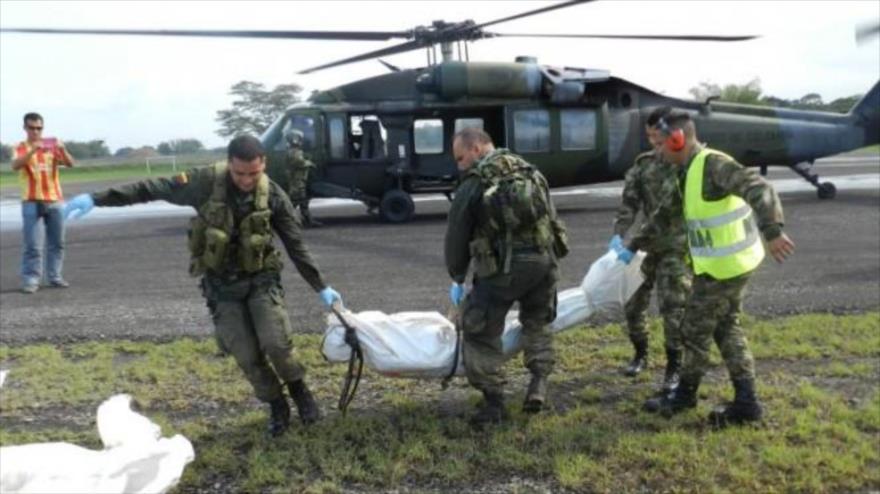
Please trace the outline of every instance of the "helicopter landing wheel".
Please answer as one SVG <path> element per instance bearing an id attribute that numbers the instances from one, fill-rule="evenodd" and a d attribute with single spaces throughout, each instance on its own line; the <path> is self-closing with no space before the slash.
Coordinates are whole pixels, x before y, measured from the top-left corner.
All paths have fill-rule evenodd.
<path id="1" fill-rule="evenodd" d="M 836 195 L 836 188 L 834 184 L 830 182 L 824 182 L 819 185 L 817 191 L 817 195 L 819 199 L 833 199 Z"/>
<path id="2" fill-rule="evenodd" d="M 414 212 L 414 203 L 410 195 L 406 192 L 400 189 L 392 189 L 385 192 L 381 200 L 379 207 L 380 218 L 385 221 L 391 223 L 403 223 L 411 219 Z"/>

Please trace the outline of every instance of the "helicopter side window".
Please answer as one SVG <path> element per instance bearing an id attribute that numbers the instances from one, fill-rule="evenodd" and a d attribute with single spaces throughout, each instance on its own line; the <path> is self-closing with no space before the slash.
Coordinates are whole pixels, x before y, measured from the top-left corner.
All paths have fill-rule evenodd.
<path id="1" fill-rule="evenodd" d="M 439 154 L 443 152 L 443 121 L 439 119 L 424 119 L 414 121 L 414 138 L 415 152 L 418 154 Z"/>
<path id="2" fill-rule="evenodd" d="M 455 120 L 454 133 L 455 134 L 466 128 L 476 128 L 484 131 L 484 123 L 482 118 L 460 118 Z"/>
<path id="3" fill-rule="evenodd" d="M 561 146 L 562 150 L 590 150 L 595 149 L 596 133 L 596 114 L 594 110 L 580 109 L 567 109 L 560 112 Z"/>
<path id="4" fill-rule="evenodd" d="M 516 151 L 521 152 L 542 152 L 549 151 L 550 139 L 550 125 L 549 112 L 545 110 L 521 110 L 515 112 L 513 117 L 514 123 L 514 143 Z"/>
<path id="5" fill-rule="evenodd" d="M 295 129 L 303 133 L 303 150 L 310 151 L 314 149 L 315 145 L 315 121 L 313 117 L 302 115 L 292 115 L 285 123 L 281 132 L 282 136 L 287 135 L 288 130 Z M 282 151 L 286 149 L 287 145 L 285 139 L 280 139 L 274 149 L 277 151 Z"/>
<path id="6" fill-rule="evenodd" d="M 346 156 L 345 133 L 345 123 L 342 118 L 334 117 L 329 120 L 329 143 L 330 159 L 344 159 Z"/>

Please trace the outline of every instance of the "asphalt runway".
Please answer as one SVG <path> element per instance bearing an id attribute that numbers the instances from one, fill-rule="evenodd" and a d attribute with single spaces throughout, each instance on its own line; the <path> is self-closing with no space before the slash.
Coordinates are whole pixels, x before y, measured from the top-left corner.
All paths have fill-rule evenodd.
<path id="1" fill-rule="evenodd" d="M 187 335 L 210 335 L 212 326 L 197 281 L 187 275 L 188 256 L 185 238 L 187 215 L 160 209 L 159 213 L 68 223 L 64 276 L 73 285 L 67 290 L 44 288 L 32 296 L 18 293 L 21 233 L 13 215 L 7 212 L 0 230 L 0 342 L 10 344 L 37 341 L 65 342 L 92 339 L 164 339 Z M 824 180 L 836 181 L 839 189 L 836 200 L 818 201 L 814 190 L 800 183 L 800 179 L 784 169 L 771 171 L 770 177 L 780 189 L 786 217 L 786 231 L 798 246 L 794 257 L 781 266 L 768 258 L 753 278 L 745 304 L 748 313 L 762 317 L 809 312 L 861 312 L 880 308 L 880 159 L 832 158 L 815 167 Z M 312 210 L 325 227 L 306 230 L 305 239 L 328 282 L 343 295 L 347 306 L 354 310 L 408 311 L 447 310 L 449 278 L 444 268 L 442 247 L 448 203 L 441 197 L 418 197 L 416 219 L 407 225 L 387 225 L 366 214 L 363 205 L 334 202 L 317 203 Z M 559 212 L 568 227 L 573 252 L 562 261 L 560 289 L 578 285 L 591 262 L 603 254 L 611 234 L 611 225 L 619 200 L 620 182 L 557 190 L 554 195 Z M 323 305 L 288 261 L 283 272 L 286 301 L 296 331 L 322 332 L 326 313 Z M 65 196 L 108 186 L 103 184 L 65 185 Z"/>

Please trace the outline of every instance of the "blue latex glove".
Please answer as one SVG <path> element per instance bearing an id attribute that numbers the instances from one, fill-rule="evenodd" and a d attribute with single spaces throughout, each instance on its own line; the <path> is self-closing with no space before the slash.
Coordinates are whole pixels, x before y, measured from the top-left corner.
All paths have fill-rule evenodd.
<path id="1" fill-rule="evenodd" d="M 617 256 L 618 260 L 622 261 L 623 263 L 628 265 L 632 260 L 634 256 L 633 252 L 626 248 L 621 246 L 619 250 L 617 250 Z"/>
<path id="2" fill-rule="evenodd" d="M 624 248 L 622 236 L 615 234 L 609 243 L 609 250 L 614 250 L 615 252 L 619 252 L 621 248 Z"/>
<path id="3" fill-rule="evenodd" d="M 65 219 L 77 219 L 87 214 L 94 206 L 94 202 L 92 196 L 89 194 L 80 194 L 65 203 L 63 214 Z"/>
<path id="4" fill-rule="evenodd" d="M 342 305 L 342 299 L 340 294 L 331 287 L 327 285 L 319 294 L 324 303 L 329 307 L 337 300 Z"/>
<path id="5" fill-rule="evenodd" d="M 449 294 L 450 300 L 453 305 L 457 307 L 459 306 L 464 298 L 465 292 L 463 284 L 453 282 L 450 287 Z"/>

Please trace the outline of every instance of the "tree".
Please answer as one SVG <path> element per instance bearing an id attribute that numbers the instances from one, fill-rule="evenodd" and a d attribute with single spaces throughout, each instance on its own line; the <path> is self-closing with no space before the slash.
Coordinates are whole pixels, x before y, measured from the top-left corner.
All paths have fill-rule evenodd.
<path id="1" fill-rule="evenodd" d="M 264 84 L 247 81 L 241 81 L 232 86 L 229 94 L 236 97 L 232 104 L 232 109 L 218 110 L 216 119 L 222 126 L 216 133 L 222 137 L 230 137 L 243 133 L 260 134 L 291 105 L 301 100 L 300 94 L 304 88 L 296 84 L 284 84 L 278 85 L 270 91 L 265 88 Z"/>
<path id="2" fill-rule="evenodd" d="M 103 140 L 92 140 L 87 142 L 71 141 L 65 141 L 64 144 L 69 153 L 76 159 L 81 159 L 98 158 L 110 156 L 110 151 L 109 149 Z"/>
<path id="3" fill-rule="evenodd" d="M 13 150 L 11 146 L 4 144 L 0 144 L 0 162 L 10 161 L 13 155 Z"/>
<path id="4" fill-rule="evenodd" d="M 727 84 L 723 88 L 717 84 L 706 82 L 701 82 L 698 86 L 694 87 L 689 90 L 695 100 L 703 102 L 710 96 L 717 96 L 722 101 L 735 103 L 760 105 L 765 104 L 761 97 L 761 92 L 760 79 L 756 78 L 744 84 L 740 85 L 736 84 Z"/>
<path id="5" fill-rule="evenodd" d="M 115 153 L 114 154 L 115 157 L 127 157 L 131 155 L 134 150 L 134 148 L 130 147 L 124 147 L 117 149 Z"/>
<path id="6" fill-rule="evenodd" d="M 198 139 L 176 139 L 168 141 L 162 142 L 157 146 L 158 152 L 163 155 L 174 155 L 194 153 L 204 150 L 203 144 Z"/>

